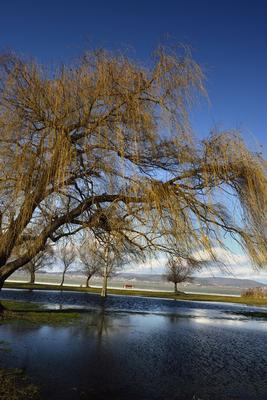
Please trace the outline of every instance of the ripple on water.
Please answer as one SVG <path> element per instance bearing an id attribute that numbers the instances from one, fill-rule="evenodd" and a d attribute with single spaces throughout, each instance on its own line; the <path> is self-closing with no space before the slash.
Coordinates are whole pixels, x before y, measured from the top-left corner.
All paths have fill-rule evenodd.
<path id="1" fill-rule="evenodd" d="M 267 335 L 265 331 L 244 329 L 242 324 L 234 325 L 239 321 L 233 321 L 233 325 L 226 328 L 224 323 L 204 323 L 195 318 L 183 318 L 176 314 L 150 314 L 117 312 L 98 309 L 90 312 L 84 316 L 79 324 L 65 327 L 34 326 L 23 323 L 15 323 L 0 326 L 0 338 L 9 342 L 12 352 L 3 354 L 0 361 L 10 366 L 23 367 L 36 383 L 40 384 L 44 398 L 52 400 L 63 398 L 67 400 L 92 399 L 98 400 L 110 397 L 122 400 L 145 399 L 159 400 L 166 399 L 170 400 L 199 398 L 205 400 L 255 400 L 267 400 Z"/>

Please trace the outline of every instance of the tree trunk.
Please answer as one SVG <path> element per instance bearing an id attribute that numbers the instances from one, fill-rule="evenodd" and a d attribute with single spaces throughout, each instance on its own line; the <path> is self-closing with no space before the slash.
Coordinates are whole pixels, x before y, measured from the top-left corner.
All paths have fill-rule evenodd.
<path id="1" fill-rule="evenodd" d="M 107 243 L 105 247 L 105 264 L 103 278 L 103 284 L 101 293 L 101 297 L 104 297 L 104 299 L 107 295 L 107 289 L 108 271 L 109 253 L 109 243 Z"/>
<path id="2" fill-rule="evenodd" d="M 34 284 L 35 282 L 35 271 L 30 271 L 30 284 Z"/>
<path id="3" fill-rule="evenodd" d="M 103 284 L 101 294 L 102 297 L 106 297 L 107 295 L 107 282 L 108 278 L 107 273 L 107 264 L 104 269 L 103 282 Z"/>
<path id="4" fill-rule="evenodd" d="M 4 284 L 5 280 L 5 278 L 0 276 L 0 290 L 1 290 Z"/>
<path id="5" fill-rule="evenodd" d="M 14 273 L 17 268 L 13 268 L 12 263 L 10 263 L 7 265 L 0 266 L 0 290 L 1 290 L 6 280 Z"/>
<path id="6" fill-rule="evenodd" d="M 89 282 L 91 278 L 91 276 L 88 276 L 86 282 L 86 287 L 89 288 L 90 286 L 89 287 Z"/>
<path id="7" fill-rule="evenodd" d="M 0 317 L 2 313 L 3 314 L 5 310 L 6 310 L 4 306 L 2 304 L 0 299 Z"/>
<path id="8" fill-rule="evenodd" d="M 0 299 L 0 301 L 0 316 L 5 310 L 5 308 L 2 304 Z M 2 288 L 4 283 L 4 279 L 0 277 L 0 292 Z"/>
<path id="9" fill-rule="evenodd" d="M 65 270 L 62 275 L 62 279 L 60 285 L 62 287 L 64 283 L 65 277 Z"/>
<path id="10" fill-rule="evenodd" d="M 174 282 L 174 291 L 176 295 L 178 292 L 177 286 L 177 282 Z"/>

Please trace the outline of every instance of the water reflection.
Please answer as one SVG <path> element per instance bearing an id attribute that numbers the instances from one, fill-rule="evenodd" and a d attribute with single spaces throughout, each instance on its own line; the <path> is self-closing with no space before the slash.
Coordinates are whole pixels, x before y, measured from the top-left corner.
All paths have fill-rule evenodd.
<path id="1" fill-rule="evenodd" d="M 244 329 L 245 321 L 228 321 L 209 318 L 207 310 L 188 318 L 181 314 L 149 314 L 109 311 L 107 302 L 102 302 L 102 307 L 82 315 L 79 323 L 65 327 L 35 326 L 22 321 L 10 324 L 0 325 L 0 339 L 9 342 L 13 352 L 1 354 L 1 362 L 7 366 L 25 368 L 26 373 L 42 386 L 43 399 L 56 400 L 62 398 L 66 400 L 87 399 L 102 400 L 110 397 L 122 400 L 150 399 L 157 400 L 166 399 L 173 400 L 177 399 L 186 400 L 196 397 L 205 400 L 254 399 L 265 400 L 267 391 L 267 333 L 259 329 L 250 330 Z"/>
<path id="2" fill-rule="evenodd" d="M 87 313 L 82 317 L 83 321 L 81 325 L 74 326 L 72 331 L 75 336 L 76 333 L 83 334 L 87 334 L 92 332 L 99 340 L 104 336 L 107 336 L 115 333 L 123 327 L 119 323 L 120 319 L 123 319 L 123 317 L 115 316 L 111 313 L 110 314 L 106 311 L 105 304 L 98 310 L 92 311 Z"/>
<path id="3" fill-rule="evenodd" d="M 197 313 L 208 310 L 210 315 L 228 311 L 230 312 L 245 311 L 267 311 L 267 308 L 256 307 L 239 304 L 206 302 L 184 301 L 177 301 L 169 299 L 161 299 L 124 296 L 109 296 L 105 302 L 105 308 L 109 311 L 142 312 L 178 313 Z M 99 295 L 86 293 L 57 291 L 40 291 L 36 290 L 31 292 L 24 290 L 5 289 L 0 292 L 0 299 L 8 299 L 35 302 L 39 302 L 45 304 L 50 308 L 64 309 L 67 308 L 101 309 L 103 304 L 103 300 Z"/>

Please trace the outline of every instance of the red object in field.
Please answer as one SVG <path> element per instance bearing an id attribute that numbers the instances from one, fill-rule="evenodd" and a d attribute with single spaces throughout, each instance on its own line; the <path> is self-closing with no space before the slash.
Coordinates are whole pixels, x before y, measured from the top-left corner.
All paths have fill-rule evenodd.
<path id="1" fill-rule="evenodd" d="M 130 289 L 131 288 L 132 290 L 133 286 L 134 285 L 128 284 L 124 284 L 123 287 L 124 288 Z"/>

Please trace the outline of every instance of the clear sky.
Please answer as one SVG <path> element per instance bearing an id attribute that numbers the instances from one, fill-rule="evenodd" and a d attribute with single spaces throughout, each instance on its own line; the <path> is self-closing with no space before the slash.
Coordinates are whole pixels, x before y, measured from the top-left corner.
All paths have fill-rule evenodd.
<path id="1" fill-rule="evenodd" d="M 48 0 L 44 1 L 32 0 L 1 0 L 0 15 L 0 50 L 14 50 L 25 56 L 32 56 L 41 62 L 52 62 L 67 61 L 80 54 L 86 47 L 131 48 L 131 54 L 138 59 L 145 60 L 159 43 L 168 41 L 173 43 L 180 42 L 191 46 L 194 58 L 202 65 L 207 78 L 207 86 L 210 102 L 201 102 L 193 113 L 193 125 L 198 135 L 205 136 L 213 128 L 225 129 L 230 128 L 241 129 L 248 143 L 255 150 L 260 150 L 260 144 L 264 146 L 264 152 L 266 158 L 267 127 L 267 1 L 227 0 L 222 1 L 192 0 L 163 0 L 159 1 L 143 0 L 112 0 L 93 1 L 87 0 Z"/>
<path id="2" fill-rule="evenodd" d="M 137 59 L 145 59 L 157 45 L 168 37 L 174 42 L 181 42 L 192 46 L 194 56 L 204 69 L 207 77 L 207 86 L 210 98 L 210 106 L 206 103 L 197 109 L 194 115 L 193 125 L 199 134 L 206 135 L 212 127 L 242 129 L 249 143 L 257 150 L 259 144 L 264 145 L 266 156 L 267 98 L 267 2 L 263 0 L 226 0 L 222 1 L 192 0 L 163 0 L 159 1 L 153 0 L 112 0 L 93 1 L 87 0 L 48 0 L 44 1 L 32 0 L 2 0 L 0 10 L 0 49 L 13 49 L 27 56 L 33 56 L 43 62 L 56 62 L 60 60 L 67 60 L 78 55 L 86 47 L 104 46 L 110 48 L 131 47 Z"/>

